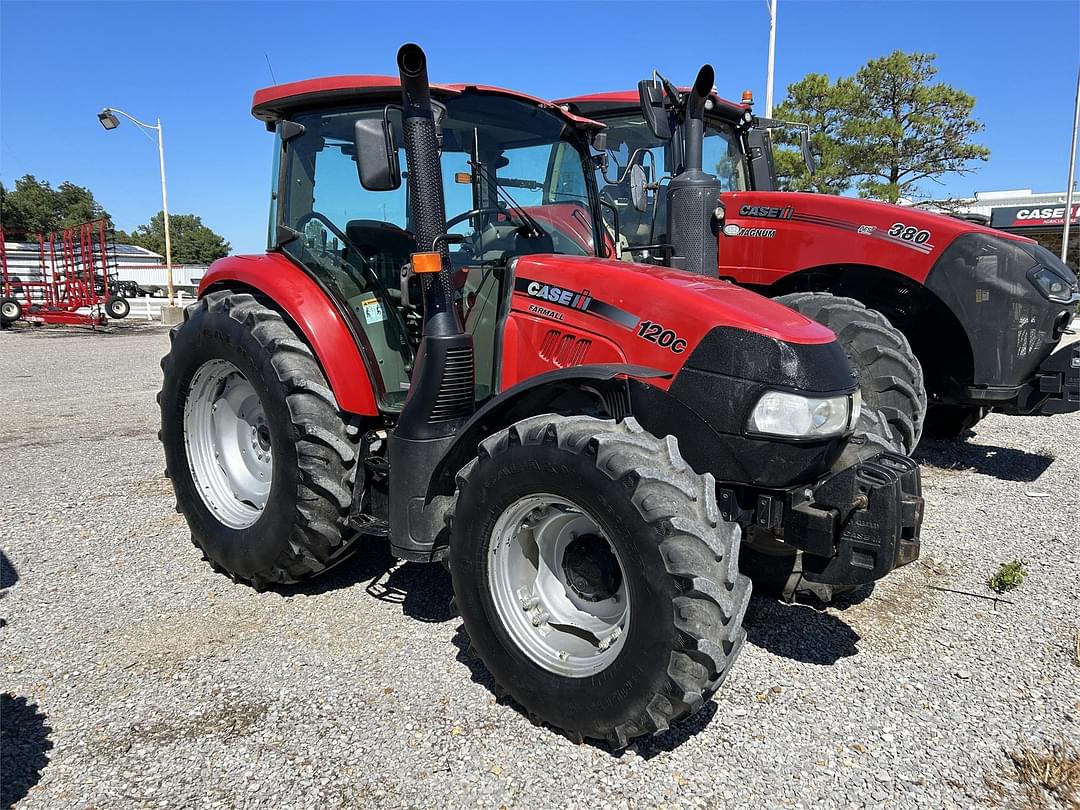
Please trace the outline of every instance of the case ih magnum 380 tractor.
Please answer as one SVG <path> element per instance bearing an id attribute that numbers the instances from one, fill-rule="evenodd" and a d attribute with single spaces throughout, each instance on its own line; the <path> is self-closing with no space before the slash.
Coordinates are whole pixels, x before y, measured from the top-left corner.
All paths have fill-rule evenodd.
<path id="1" fill-rule="evenodd" d="M 824 584 L 851 585 L 874 580 L 917 557 L 922 508 L 918 467 L 854 432 L 861 411 L 855 376 L 832 332 L 797 313 L 726 281 L 608 258 L 588 143 L 603 127 L 531 97 L 487 87 L 428 84 L 424 52 L 409 44 L 397 54 L 400 77 L 348 76 L 281 85 L 256 92 L 253 113 L 278 135 L 270 249 L 265 255 L 229 257 L 212 265 L 164 360 L 160 400 L 166 467 L 194 540 L 214 567 L 256 587 L 307 579 L 335 565 L 366 539 L 385 537 L 399 559 L 448 563 L 458 609 L 474 649 L 502 687 L 534 717 L 577 737 L 605 739 L 617 747 L 694 713 L 724 679 L 745 638 L 741 624 L 751 587 L 737 566 L 742 533 L 759 532 L 801 557 L 802 577 Z"/>
<path id="2" fill-rule="evenodd" d="M 706 270 L 779 300 L 834 329 L 859 372 L 864 405 L 885 411 L 896 440 L 909 452 L 919 442 L 924 417 L 927 434 L 944 439 L 959 435 L 990 410 L 1007 414 L 1048 415 L 1080 410 L 1080 347 L 1056 348 L 1080 299 L 1075 274 L 1052 253 L 1031 240 L 922 210 L 839 196 L 778 191 L 767 127 L 789 125 L 753 116 L 750 106 L 722 100 L 709 89 L 704 116 L 704 166 L 719 175 L 707 192 L 720 200 L 724 216 L 710 223 L 720 244 L 718 265 Z M 638 91 L 605 93 L 562 100 L 566 108 L 607 123 L 607 145 L 618 179 L 601 183 L 601 195 L 620 209 L 620 239 L 636 261 L 665 261 L 667 194 L 657 194 L 643 212 L 633 207 L 628 163 L 643 165 L 654 188 L 659 177 L 679 173 L 685 161 L 682 128 L 691 95 L 663 80 L 641 82 Z"/>

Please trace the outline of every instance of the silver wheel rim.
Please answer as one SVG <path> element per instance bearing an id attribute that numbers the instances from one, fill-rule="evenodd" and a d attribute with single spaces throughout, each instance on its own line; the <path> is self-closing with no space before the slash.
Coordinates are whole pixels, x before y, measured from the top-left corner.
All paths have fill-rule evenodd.
<path id="1" fill-rule="evenodd" d="M 498 616 L 516 646 L 533 662 L 555 674 L 575 678 L 588 677 L 608 667 L 620 653 L 627 635 L 631 612 L 624 567 L 615 549 L 595 521 L 579 506 L 568 499 L 546 494 L 537 494 L 518 499 L 500 514 L 488 543 L 488 582 Z"/>
<path id="2" fill-rule="evenodd" d="M 4 304 L 0 310 L 5 318 L 14 319 L 18 312 L 18 307 L 14 304 L 9 302 Z"/>
<path id="3" fill-rule="evenodd" d="M 184 412 L 185 443 L 189 467 L 197 490 L 205 504 L 217 520 L 233 529 L 243 529 L 255 523 L 264 509 L 271 489 L 273 462 L 269 431 L 261 401 L 250 382 L 234 365 L 224 360 L 216 359 L 205 362 L 195 373 L 190 384 Z"/>

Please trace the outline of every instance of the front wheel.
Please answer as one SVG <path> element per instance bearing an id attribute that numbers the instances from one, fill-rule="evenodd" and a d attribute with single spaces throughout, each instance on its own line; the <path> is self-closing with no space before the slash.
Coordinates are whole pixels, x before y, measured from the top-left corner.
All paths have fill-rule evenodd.
<path id="1" fill-rule="evenodd" d="M 164 380 L 159 399 L 166 466 L 193 540 L 214 566 L 257 587 L 307 579 L 346 557 L 355 539 L 347 529 L 357 450 L 315 357 L 281 316 L 246 294 L 224 291 L 211 293 L 185 310 L 185 322 L 171 331 L 171 350 L 162 361 Z"/>
<path id="2" fill-rule="evenodd" d="M 738 573 L 739 526 L 720 518 L 712 475 L 699 476 L 684 463 L 674 438 L 657 439 L 631 418 L 619 423 L 582 416 L 543 415 L 524 420 L 482 442 L 477 458 L 461 471 L 450 546 L 451 571 L 458 608 L 474 648 L 499 684 L 537 721 L 547 722 L 575 738 L 605 739 L 620 749 L 637 736 L 659 733 L 696 712 L 724 680 L 746 637 L 741 623 L 750 594 L 750 581 Z"/>

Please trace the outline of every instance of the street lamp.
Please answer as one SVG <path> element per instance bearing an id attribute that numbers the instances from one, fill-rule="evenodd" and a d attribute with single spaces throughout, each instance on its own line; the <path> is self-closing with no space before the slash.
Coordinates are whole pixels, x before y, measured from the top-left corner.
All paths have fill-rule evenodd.
<path id="1" fill-rule="evenodd" d="M 156 131 L 159 155 L 161 181 L 166 254 L 166 280 L 168 296 L 168 306 L 174 306 L 174 296 L 170 225 L 167 203 L 167 195 L 162 126 L 159 118 L 156 125 L 147 124 L 120 110 L 107 107 L 96 115 L 104 129 L 109 130 L 117 129 L 119 122 L 117 115 L 123 116 L 142 129 Z"/>

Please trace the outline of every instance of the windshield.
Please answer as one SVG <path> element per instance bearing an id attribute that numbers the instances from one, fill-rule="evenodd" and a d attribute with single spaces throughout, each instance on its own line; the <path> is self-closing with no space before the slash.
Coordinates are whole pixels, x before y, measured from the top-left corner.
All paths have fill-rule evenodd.
<path id="1" fill-rule="evenodd" d="M 624 248 L 665 243 L 666 236 L 666 194 L 649 190 L 647 211 L 639 212 L 632 206 L 628 168 L 631 162 L 641 165 L 650 183 L 669 178 L 678 168 L 678 155 L 674 154 L 671 142 L 662 142 L 652 133 L 640 113 L 605 118 L 609 166 L 606 175 L 597 170 L 596 179 L 602 201 L 613 206 L 618 212 L 619 240 Z M 707 121 L 703 151 L 703 169 L 719 178 L 723 191 L 745 191 L 748 187 L 747 170 L 738 135 L 732 125 L 714 119 Z M 613 230 L 613 223 L 607 220 L 609 231 Z"/>
<path id="2" fill-rule="evenodd" d="M 441 164 L 448 230 L 466 238 L 450 250 L 460 312 L 468 327 L 485 328 L 496 312 L 469 315 L 481 289 L 513 257 L 530 254 L 594 255 L 598 233 L 593 221 L 585 144 L 560 115 L 531 103 L 488 93 L 468 92 L 442 100 L 446 110 L 441 122 Z M 360 185 L 355 157 L 354 130 L 357 119 L 383 118 L 385 101 L 365 108 L 350 107 L 293 114 L 290 119 L 304 128 L 302 133 L 286 142 L 280 205 L 280 222 L 300 235 L 282 247 L 346 304 L 369 345 L 363 348 L 374 357 L 368 365 L 382 385 L 380 396 L 387 408 L 400 404 L 408 390 L 413 348 L 416 344 L 415 315 L 401 298 L 400 271 L 416 248 L 408 191 L 409 173 L 403 149 L 398 149 L 404 182 L 394 191 L 371 192 Z M 397 145 L 403 144 L 399 111 L 388 112 Z"/>

